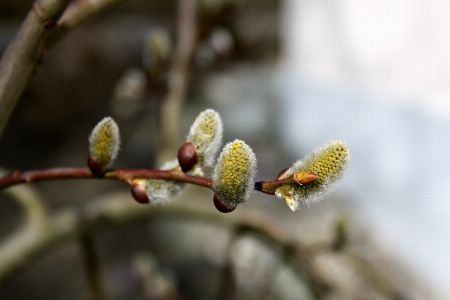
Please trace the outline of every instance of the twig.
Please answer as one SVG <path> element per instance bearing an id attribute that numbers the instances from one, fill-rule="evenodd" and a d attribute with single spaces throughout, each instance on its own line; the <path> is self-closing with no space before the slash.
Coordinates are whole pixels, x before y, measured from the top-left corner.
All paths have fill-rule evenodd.
<path id="1" fill-rule="evenodd" d="M 85 1 L 82 3 L 74 2 L 69 6 L 61 17 L 56 26 L 48 35 L 45 40 L 46 49 L 51 49 L 68 34 L 68 33 L 91 17 L 107 8 L 124 0 L 97 0 L 93 1 Z"/>
<path id="2" fill-rule="evenodd" d="M 8 194 L 21 205 L 25 212 L 26 216 L 26 221 L 29 226 L 30 227 L 38 230 L 42 227 L 48 222 L 49 216 L 47 208 L 44 205 L 40 195 L 32 188 L 28 186 L 19 186 L 8 189 L 4 192 Z M 4 170 L 0 168 L 0 176 L 6 174 Z"/>
<path id="3" fill-rule="evenodd" d="M 212 188 L 212 180 L 206 178 L 188 175 L 176 169 L 167 171 L 161 170 L 138 169 L 130 170 L 114 170 L 108 171 L 99 177 L 95 176 L 88 168 L 58 168 L 52 169 L 22 172 L 18 171 L 0 178 L 0 190 L 17 184 L 26 183 L 30 184 L 41 181 L 67 179 L 85 179 L 89 178 L 94 179 L 110 179 L 123 181 L 127 183 L 134 179 L 164 179 L 181 181 L 209 188 Z"/>
<path id="4" fill-rule="evenodd" d="M 213 189 L 214 185 L 212 179 L 201 177 L 188 175 L 177 168 L 170 170 L 132 169 L 128 170 L 124 169 L 114 170 L 107 171 L 99 177 L 95 176 L 88 168 L 57 168 L 52 169 L 22 172 L 16 171 L 0 178 L 0 190 L 4 189 L 17 184 L 26 183 L 31 184 L 40 181 L 67 179 L 85 179 L 90 178 L 119 180 L 131 185 L 133 179 L 160 179 L 180 181 Z M 254 186 L 255 190 L 268 194 L 274 194 L 275 189 L 283 185 L 287 185 L 306 184 L 316 179 L 317 175 L 310 173 L 295 173 L 290 176 L 279 180 L 272 180 L 256 182 Z M 305 177 L 298 174 L 307 174 Z"/>

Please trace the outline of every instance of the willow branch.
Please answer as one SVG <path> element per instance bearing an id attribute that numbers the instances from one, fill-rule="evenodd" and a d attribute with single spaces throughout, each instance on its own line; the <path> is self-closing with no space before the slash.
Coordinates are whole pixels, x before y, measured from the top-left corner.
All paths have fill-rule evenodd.
<path id="1" fill-rule="evenodd" d="M 0 282 L 22 269 L 49 251 L 56 248 L 65 242 L 78 237 L 80 231 L 88 229 L 92 234 L 100 230 L 110 229 L 154 218 L 168 218 L 192 220 L 202 220 L 232 228 L 238 231 L 251 231 L 259 234 L 285 249 L 285 254 L 293 257 L 297 257 L 298 246 L 284 228 L 265 214 L 250 212 L 246 213 L 245 218 L 241 218 L 239 214 L 231 215 L 219 214 L 205 206 L 192 205 L 187 202 L 176 202 L 169 206 L 143 206 L 129 200 L 129 196 L 117 194 L 113 196 L 109 196 L 93 201 L 78 209 L 70 208 L 53 215 L 45 230 L 33 237 L 24 231 L 19 231 L 14 237 L 15 243 L 13 249 L 10 241 L 5 241 L 0 244 Z"/>
<path id="2" fill-rule="evenodd" d="M 20 28 L 19 31 L 6 50 L 0 62 L 0 136 L 3 131 L 14 108 L 22 92 L 35 70 L 41 58 L 43 41 L 48 31 L 54 26 L 68 4 L 70 0 L 37 0 L 34 4 Z"/>
<path id="3" fill-rule="evenodd" d="M 179 0 L 178 5 L 178 20 L 176 50 L 172 68 L 169 74 L 169 90 L 167 95 L 162 101 L 160 116 L 160 127 L 159 132 L 160 136 L 157 163 L 161 164 L 169 159 L 168 154 L 176 152 L 178 143 L 179 122 L 184 99 L 188 90 L 189 68 L 194 55 L 198 40 L 197 27 L 197 19 L 198 9 L 197 0 Z"/>
<path id="4" fill-rule="evenodd" d="M 111 170 L 106 172 L 99 177 L 94 175 L 88 168 L 57 168 L 51 169 L 24 172 L 16 171 L 0 178 L 0 190 L 19 184 L 24 183 L 32 184 L 40 181 L 70 179 L 109 179 L 122 181 L 130 185 L 134 179 L 159 179 L 180 181 L 212 189 L 214 184 L 211 179 L 203 177 L 189 175 L 183 172 L 178 168 L 171 170 L 132 169 L 125 169 Z M 290 176 L 282 179 L 255 182 L 254 189 L 263 193 L 269 194 L 273 194 L 278 187 L 286 185 L 306 184 L 315 180 L 318 176 L 312 173 L 295 173 Z"/>
<path id="5" fill-rule="evenodd" d="M 69 6 L 61 17 L 56 26 L 48 35 L 45 40 L 46 49 L 51 49 L 70 32 L 75 28 L 93 16 L 111 6 L 125 0 L 93 0 L 91 1 L 84 1 L 80 4 L 81 2 L 75 1 Z"/>
<path id="6" fill-rule="evenodd" d="M 209 188 L 212 188 L 212 180 L 206 178 L 188 175 L 176 169 L 167 171 L 161 170 L 140 169 L 126 170 L 114 170 L 108 171 L 99 177 L 95 176 L 88 168 L 57 168 L 51 169 L 24 172 L 16 171 L 0 178 L 0 190 L 18 184 L 25 183 L 32 184 L 40 181 L 69 179 L 110 179 L 123 181 L 127 183 L 134 179 L 161 179 L 181 181 Z"/>
<path id="7" fill-rule="evenodd" d="M 97 13 L 114 4 L 123 0 L 106 0 L 86 1 L 82 4 L 75 2 L 71 4 L 67 10 L 66 9 L 71 0 L 36 0 L 33 6 L 20 28 L 19 31 L 4 53 L 0 63 L 0 137 L 4 130 L 11 114 L 19 98 L 46 52 L 53 47 L 72 30 L 83 22 Z"/>
<path id="8" fill-rule="evenodd" d="M 19 186 L 8 189 L 4 192 L 15 200 L 24 209 L 26 221 L 29 225 L 29 226 L 37 229 L 41 227 L 46 223 L 49 217 L 47 208 L 45 207 L 44 202 L 41 197 L 33 188 L 26 186 Z M 2 169 L 0 169 L 0 175 L 4 175 L 7 173 Z"/>
<path id="9" fill-rule="evenodd" d="M 85 268 L 87 272 L 87 277 L 93 299 L 96 300 L 106 300 L 107 298 L 106 293 L 103 287 L 101 277 L 100 266 L 98 256 L 94 244 L 93 236 L 86 232 L 80 234 L 80 244 L 84 259 Z"/>

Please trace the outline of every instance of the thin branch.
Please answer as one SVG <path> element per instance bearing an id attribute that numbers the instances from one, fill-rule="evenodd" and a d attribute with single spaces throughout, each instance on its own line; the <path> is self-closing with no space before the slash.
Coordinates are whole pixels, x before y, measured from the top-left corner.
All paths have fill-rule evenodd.
<path id="1" fill-rule="evenodd" d="M 69 33 L 75 28 L 96 14 L 115 4 L 125 0 L 93 0 L 91 1 L 85 1 L 82 3 L 75 1 L 69 6 L 61 17 L 56 26 L 49 34 L 45 39 L 45 43 L 46 49 L 51 49 L 59 42 Z"/>
<path id="2" fill-rule="evenodd" d="M 28 186 L 16 186 L 5 191 L 5 193 L 12 197 L 16 201 L 21 205 L 25 212 L 26 218 L 26 223 L 32 228 L 39 230 L 48 222 L 49 216 L 48 210 L 43 203 L 44 202 L 39 194 L 32 188 Z M 4 170 L 0 168 L 0 175 L 6 174 Z"/>
<path id="3" fill-rule="evenodd" d="M 18 184 L 25 183 L 32 184 L 40 181 L 69 179 L 110 179 L 123 181 L 127 183 L 134 179 L 161 179 L 181 181 L 209 188 L 212 188 L 212 179 L 188 175 L 176 169 L 167 171 L 161 170 L 138 169 L 128 170 L 113 170 L 105 172 L 101 177 L 97 177 L 87 168 L 57 168 L 53 169 L 30 171 L 24 172 L 16 171 L 0 178 L 0 190 Z"/>
<path id="4" fill-rule="evenodd" d="M 0 178 L 0 190 L 4 189 L 17 184 L 25 183 L 32 184 L 40 181 L 70 179 L 108 179 L 119 180 L 129 184 L 135 179 L 159 179 L 180 181 L 208 188 L 213 190 L 213 181 L 208 178 L 188 175 L 177 168 L 170 170 L 128 169 L 110 170 L 98 177 L 93 174 L 88 168 L 57 168 L 52 169 L 22 172 L 16 171 Z M 255 190 L 268 194 L 274 194 L 276 188 L 285 185 L 289 185 L 306 184 L 318 178 L 316 174 L 310 173 L 295 173 L 290 176 L 282 179 L 256 182 L 254 186 Z"/>

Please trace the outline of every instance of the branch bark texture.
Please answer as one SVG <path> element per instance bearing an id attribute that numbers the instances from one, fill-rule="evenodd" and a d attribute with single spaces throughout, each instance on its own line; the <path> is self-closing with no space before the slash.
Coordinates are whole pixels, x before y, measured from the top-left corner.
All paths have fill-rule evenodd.
<path id="1" fill-rule="evenodd" d="M 34 4 L 20 28 L 18 32 L 5 51 L 0 62 L 0 137 L 3 132 L 14 109 L 21 95 L 42 59 L 47 51 L 52 48 L 73 29 L 86 20 L 95 14 L 109 6 L 122 0 L 99 0 L 90 2 L 86 1 L 81 5 L 77 2 L 72 3 L 68 8 L 70 0 L 36 0 Z"/>

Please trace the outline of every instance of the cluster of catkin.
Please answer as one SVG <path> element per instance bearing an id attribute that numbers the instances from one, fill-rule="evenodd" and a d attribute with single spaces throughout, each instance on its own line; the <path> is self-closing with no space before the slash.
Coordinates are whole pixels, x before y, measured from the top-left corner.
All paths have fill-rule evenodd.
<path id="1" fill-rule="evenodd" d="M 256 157 L 251 148 L 242 140 L 235 140 L 226 144 L 216 160 L 217 155 L 222 143 L 223 127 L 220 115 L 212 109 L 208 109 L 200 113 L 190 128 L 185 144 L 179 149 L 177 158 L 167 162 L 160 169 L 175 172 L 181 172 L 193 176 L 204 176 L 204 167 L 213 167 L 212 179 L 213 183 L 212 188 L 214 192 L 214 203 L 217 209 L 222 212 L 232 211 L 241 203 L 247 201 L 251 193 L 255 188 L 254 180 L 256 173 Z M 303 174 L 311 173 L 316 175 L 312 181 L 307 184 L 287 184 L 277 187 L 274 194 L 283 199 L 293 211 L 299 208 L 299 204 L 308 204 L 316 202 L 333 189 L 342 177 L 347 166 L 349 158 L 349 152 L 345 143 L 338 141 L 333 141 L 317 149 L 304 159 L 296 162 L 289 168 L 280 173 L 277 180 L 282 180 L 296 173 Z M 89 138 L 90 150 L 88 164 L 93 174 L 100 174 L 109 168 L 117 156 L 120 144 L 119 128 L 112 118 L 106 117 L 95 126 Z M 138 189 L 137 198 L 142 197 L 144 202 L 158 203 L 167 202 L 182 192 L 189 183 L 171 179 L 134 179 L 133 183 Z"/>

